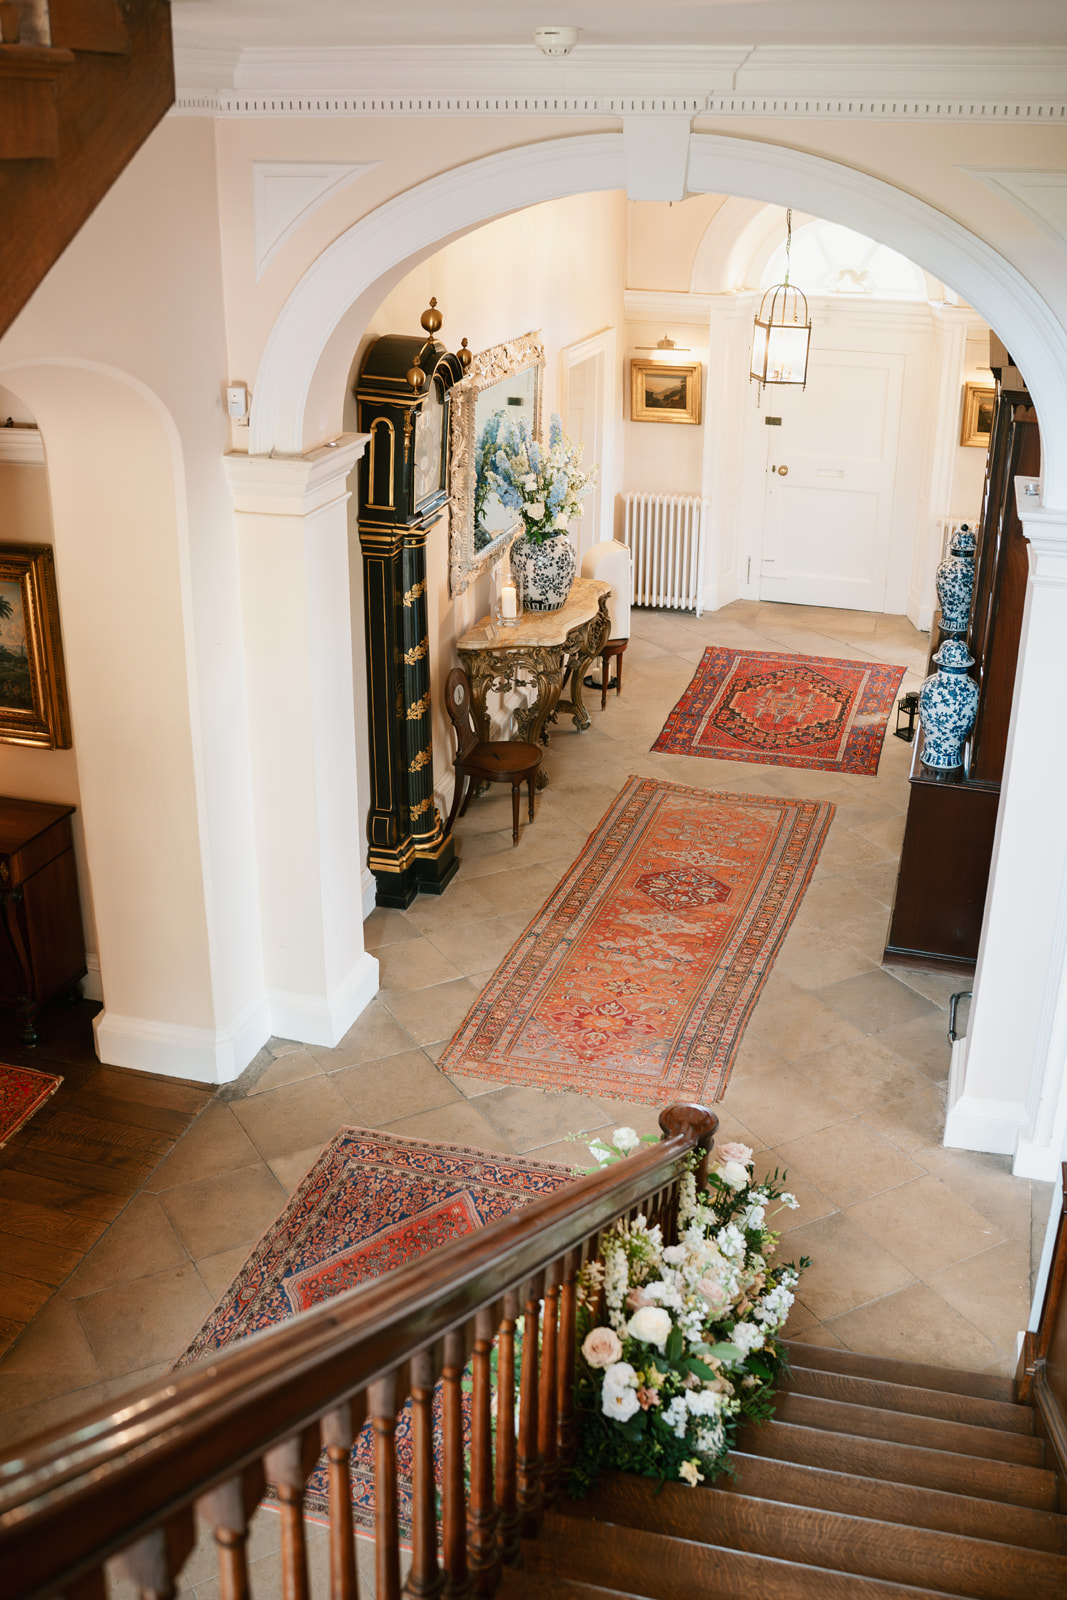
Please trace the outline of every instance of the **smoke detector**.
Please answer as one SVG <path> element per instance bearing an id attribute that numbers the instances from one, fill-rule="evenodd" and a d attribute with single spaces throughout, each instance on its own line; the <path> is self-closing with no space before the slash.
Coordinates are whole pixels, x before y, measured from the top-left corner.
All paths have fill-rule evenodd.
<path id="1" fill-rule="evenodd" d="M 547 56 L 567 56 L 579 40 L 579 29 L 571 26 L 542 26 L 534 29 L 533 39 L 538 49 Z"/>

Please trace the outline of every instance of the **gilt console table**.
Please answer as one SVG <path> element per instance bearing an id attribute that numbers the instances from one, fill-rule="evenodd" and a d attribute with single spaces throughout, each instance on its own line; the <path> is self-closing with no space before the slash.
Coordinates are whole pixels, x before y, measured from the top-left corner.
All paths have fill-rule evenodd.
<path id="1" fill-rule="evenodd" d="M 491 737 L 485 699 L 490 689 L 502 692 L 527 687 L 534 691 L 531 703 L 515 710 L 521 741 L 533 744 L 548 742 L 548 725 L 562 712 L 570 714 L 576 730 L 585 731 L 591 723 L 582 698 L 582 680 L 591 660 L 599 656 L 611 628 L 607 605 L 612 586 L 599 580 L 577 578 L 563 607 L 554 612 L 526 612 L 514 628 L 495 626 L 487 616 L 460 638 L 457 648 L 471 684 L 472 713 L 480 739 Z"/>

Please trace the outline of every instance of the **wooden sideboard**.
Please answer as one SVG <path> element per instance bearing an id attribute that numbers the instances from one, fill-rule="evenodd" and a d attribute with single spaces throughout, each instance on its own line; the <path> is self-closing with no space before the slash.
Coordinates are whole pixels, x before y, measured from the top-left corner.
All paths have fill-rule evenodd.
<path id="1" fill-rule="evenodd" d="M 72 991 L 87 970 L 71 826 L 74 807 L 0 797 L 0 1005 L 17 1013 L 20 1040 L 31 1045 L 37 1041 L 37 1018 L 42 1006 L 56 995 Z"/>
<path id="2" fill-rule="evenodd" d="M 990 354 L 997 387 L 967 643 L 976 665 L 969 671 L 979 684 L 979 703 L 962 770 L 939 773 L 921 765 L 922 735 L 917 738 L 910 779 L 911 790 L 890 930 L 883 958 L 886 965 L 935 968 L 968 977 L 974 972 L 983 918 L 1011 710 L 1028 571 L 1027 544 L 1017 512 L 1013 480 L 1040 474 L 1040 440 L 1036 415 L 1020 375 L 1004 352 Z M 936 614 L 931 633 L 931 655 L 943 639 Z"/>

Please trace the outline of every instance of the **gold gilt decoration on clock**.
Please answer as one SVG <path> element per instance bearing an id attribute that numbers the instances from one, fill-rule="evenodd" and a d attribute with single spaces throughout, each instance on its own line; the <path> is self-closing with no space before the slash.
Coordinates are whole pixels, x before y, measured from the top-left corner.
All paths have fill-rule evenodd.
<path id="1" fill-rule="evenodd" d="M 409 808 L 411 820 L 416 821 L 428 811 L 433 808 L 434 802 L 432 796 L 424 799 L 417 804 Z"/>
<path id="2" fill-rule="evenodd" d="M 414 646 L 403 654 L 403 659 L 405 664 L 410 666 L 415 664 L 428 655 L 428 638 L 424 638 L 418 645 Z"/>
<path id="3" fill-rule="evenodd" d="M 409 772 L 414 773 L 419 771 L 430 762 L 432 754 L 432 746 L 427 746 L 416 755 L 409 765 Z"/>
<path id="4" fill-rule="evenodd" d="M 423 579 L 405 592 L 403 599 L 403 603 L 405 607 L 409 607 L 425 593 L 427 589 L 427 580 Z"/>
<path id="5" fill-rule="evenodd" d="M 423 696 L 409 707 L 406 714 L 408 720 L 420 720 L 428 711 L 431 701 L 431 694 L 429 690 Z"/>

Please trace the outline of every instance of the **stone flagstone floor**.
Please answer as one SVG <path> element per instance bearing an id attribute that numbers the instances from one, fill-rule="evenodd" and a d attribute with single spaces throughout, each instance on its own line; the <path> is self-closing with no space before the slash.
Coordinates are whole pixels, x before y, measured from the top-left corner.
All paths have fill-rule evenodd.
<path id="1" fill-rule="evenodd" d="M 906 805 L 910 746 L 888 736 L 877 779 L 651 754 L 648 749 L 708 643 L 901 663 L 907 668 L 903 689 L 917 687 L 928 643 L 904 618 L 740 601 L 713 615 L 635 612 L 622 698 L 591 696 L 593 728 L 580 736 L 566 722 L 552 737 L 536 819 L 510 847 L 510 800 L 499 794 L 476 800 L 457 832 L 462 869 L 442 898 L 419 898 L 407 912 L 375 911 L 365 931 L 381 963 L 381 992 L 334 1051 L 273 1039 L 238 1081 L 220 1092 L 0 1363 L 0 1445 L 9 1444 L 169 1369 L 325 1142 L 345 1123 L 571 1162 L 570 1134 L 629 1124 L 652 1131 L 652 1108 L 443 1075 L 434 1063 L 485 980 L 555 884 L 629 773 L 648 774 L 708 788 L 830 798 L 838 809 L 815 877 L 755 1012 L 723 1102 L 721 1138 L 739 1137 L 758 1149 L 757 1168 L 787 1167 L 802 1206 L 786 1218 L 785 1253 L 813 1258 L 789 1331 L 801 1340 L 997 1372 L 1014 1371 L 1016 1336 L 1028 1317 L 1034 1236 L 1041 1244 L 1052 1188 L 1012 1177 L 1008 1158 L 945 1150 L 940 1141 L 948 1064 L 947 1003 L 959 980 L 880 967 Z M 213 1596 L 214 1580 L 189 1570 L 185 1582 Z"/>

